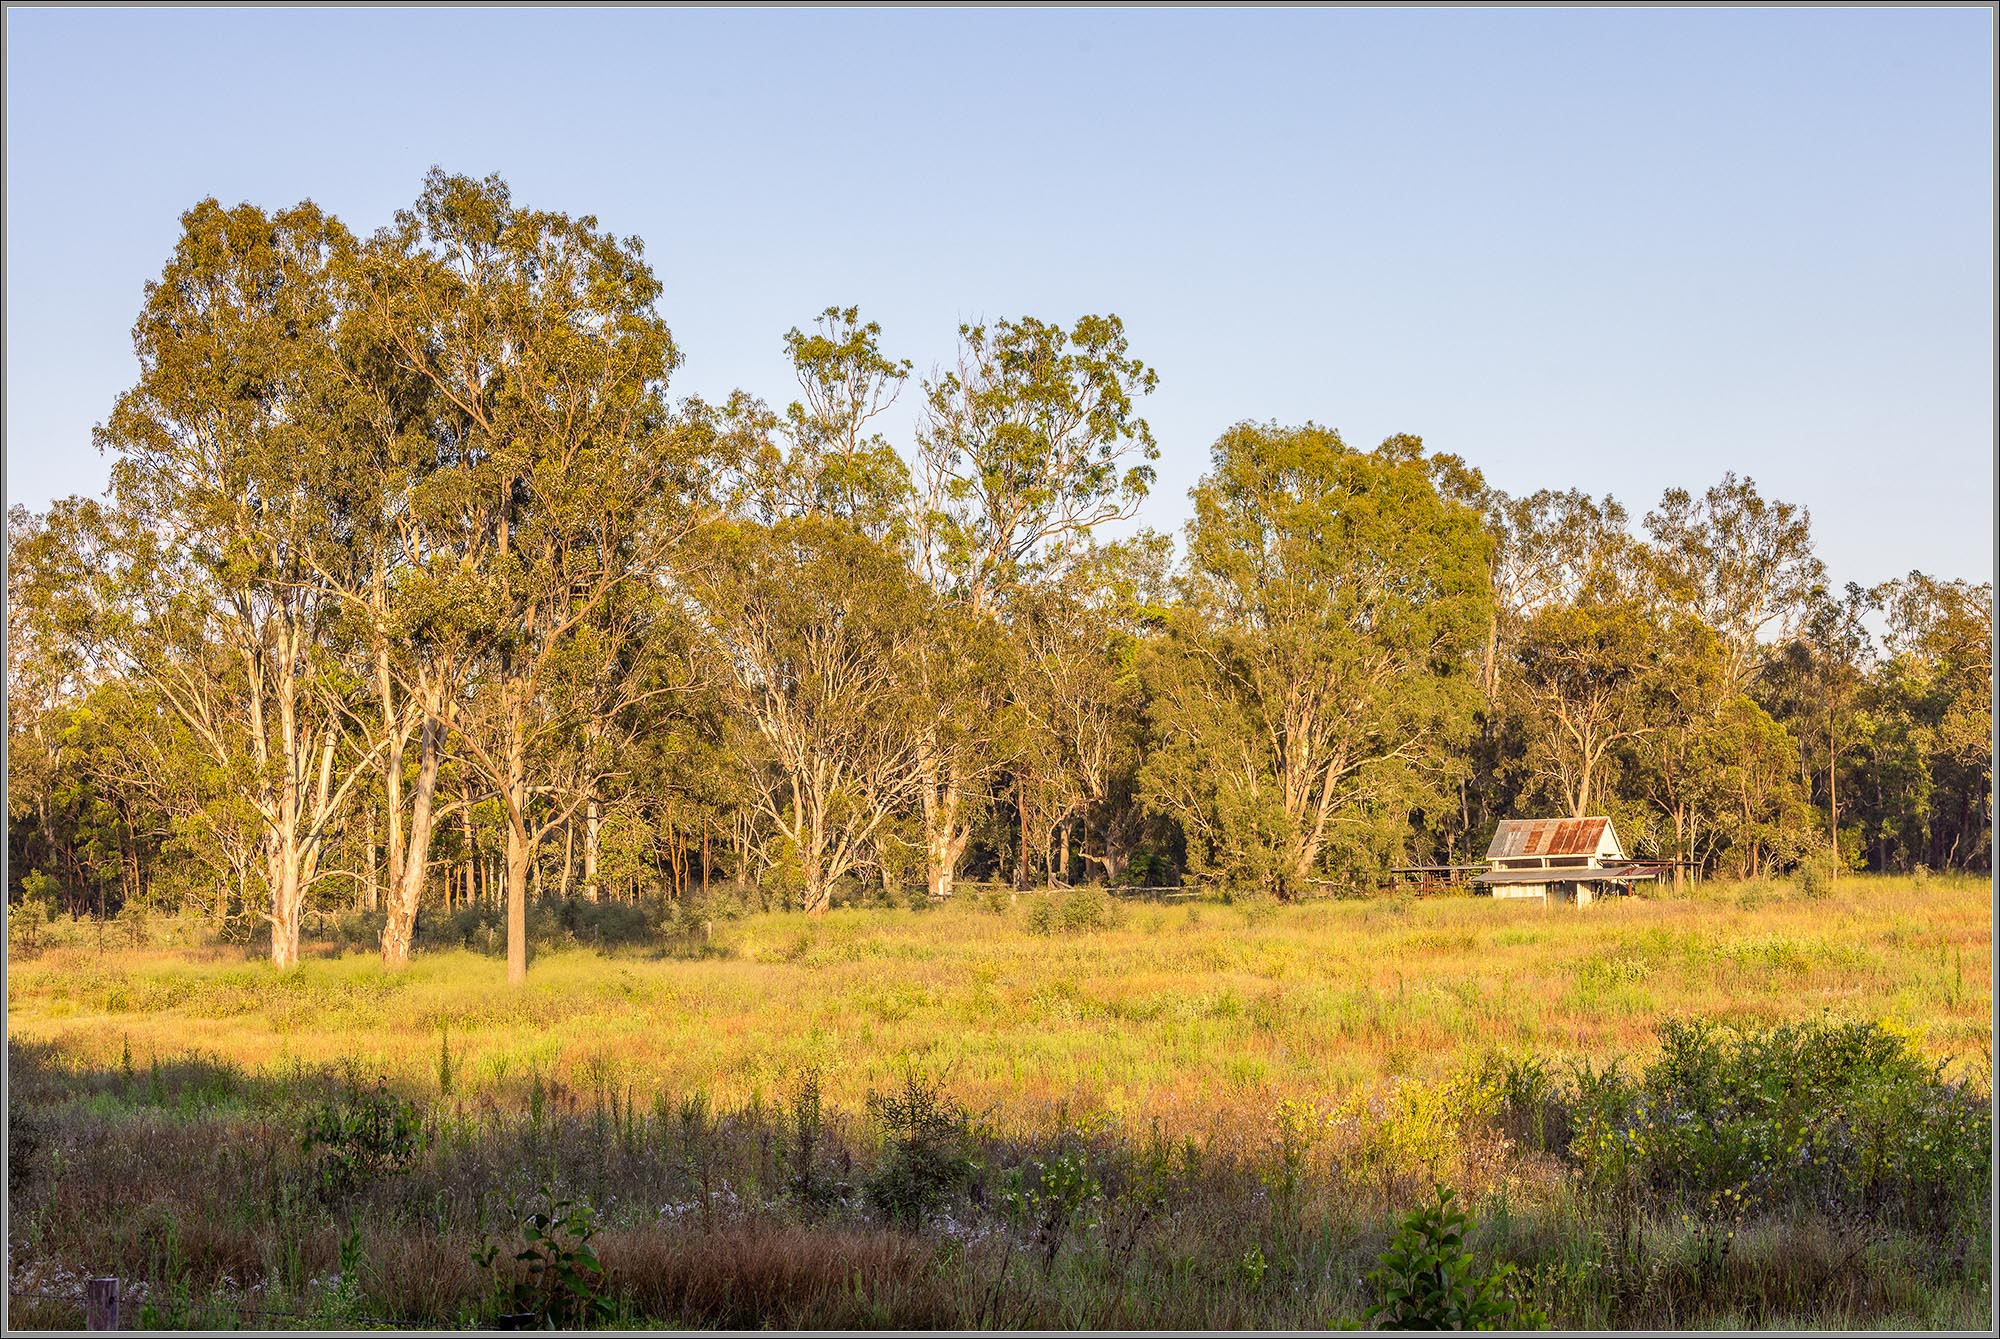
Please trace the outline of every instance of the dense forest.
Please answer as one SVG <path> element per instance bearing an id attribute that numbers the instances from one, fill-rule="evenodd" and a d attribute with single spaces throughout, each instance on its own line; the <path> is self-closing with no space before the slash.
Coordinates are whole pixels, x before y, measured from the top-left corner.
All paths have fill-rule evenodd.
<path id="1" fill-rule="evenodd" d="M 526 971 L 524 915 L 534 897 L 828 907 L 834 898 L 948 898 L 957 882 L 1207 884 L 1286 899 L 1374 889 L 1390 865 L 1475 858 L 1501 816 L 1610 813 L 1633 853 L 1720 874 L 1990 866 L 1991 586 L 1922 575 L 1834 590 L 1815 555 L 1808 513 L 1731 474 L 1702 491 L 1671 490 L 1641 516 L 1577 490 L 1512 498 L 1410 435 L 1360 450 L 1326 426 L 1241 422 L 1215 442 L 1183 536 L 1137 530 L 1158 450 L 1142 409 L 1157 380 L 1114 315 L 969 324 L 927 377 L 855 308 L 831 308 L 783 339 L 797 381 L 775 399 L 671 395 L 679 354 L 639 240 L 514 202 L 504 182 L 432 173 L 415 205 L 366 239 L 316 207 L 195 206 L 133 329 L 139 374 L 95 433 L 114 465 L 108 494 L 8 514 L 9 849 L 13 915 L 112 915 L 132 906 L 270 927 L 273 961 L 291 964 L 309 917 L 369 912 L 390 962 L 408 957 L 418 919 L 473 904 L 505 909 L 511 975 Z M 916 426 L 906 442 L 882 435 L 901 396 Z"/>

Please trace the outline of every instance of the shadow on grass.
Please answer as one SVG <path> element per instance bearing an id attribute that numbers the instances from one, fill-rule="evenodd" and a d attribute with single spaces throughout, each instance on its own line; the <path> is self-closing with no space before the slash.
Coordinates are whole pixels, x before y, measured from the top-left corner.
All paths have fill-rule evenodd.
<path id="1" fill-rule="evenodd" d="M 860 1113 L 822 1110 L 811 1075 L 796 1074 L 779 1101 L 716 1111 L 700 1093 L 638 1093 L 606 1074 L 563 1082 L 540 1071 L 476 1092 L 461 1083 L 285 1065 L 253 1073 L 201 1055 L 93 1068 L 46 1046 L 10 1045 L 9 1158 L 16 1327 L 74 1327 L 83 1278 L 115 1273 L 155 1324 L 332 1327 L 376 1317 L 415 1327 L 489 1323 L 502 1305 L 482 1248 L 512 1260 L 536 1214 L 584 1204 L 613 1324 L 721 1328 L 1315 1328 L 1361 1320 L 1397 1217 L 1446 1181 L 1476 1220 L 1467 1244 L 1483 1259 L 1515 1263 L 1521 1296 L 1566 1329 L 1758 1325 L 1980 1328 L 1987 1317 L 1991 1099 L 1945 1082 L 1896 1038 L 1871 1028 L 1807 1027 L 1738 1035 L 1692 1022 L 1669 1030 L 1650 1064 L 1564 1072 L 1530 1059 L 1490 1065 L 1440 1089 L 1392 1088 L 1193 1140 L 1059 1112 L 1038 1130 L 993 1130 L 955 1102 L 945 1077 L 914 1068 Z"/>

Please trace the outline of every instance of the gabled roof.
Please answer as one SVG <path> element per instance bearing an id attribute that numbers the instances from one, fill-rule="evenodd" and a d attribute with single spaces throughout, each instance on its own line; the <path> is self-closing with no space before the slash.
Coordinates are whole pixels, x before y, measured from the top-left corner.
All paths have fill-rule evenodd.
<path id="1" fill-rule="evenodd" d="M 1506 819 L 1499 822 L 1487 854 L 1489 860 L 1557 856 L 1601 856 L 1623 858 L 1624 851 L 1607 817 L 1585 817 L 1573 819 Z"/>

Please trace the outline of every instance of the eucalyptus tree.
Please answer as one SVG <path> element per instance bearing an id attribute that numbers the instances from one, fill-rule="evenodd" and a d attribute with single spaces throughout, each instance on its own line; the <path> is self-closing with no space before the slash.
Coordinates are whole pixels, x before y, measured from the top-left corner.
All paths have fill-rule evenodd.
<path id="1" fill-rule="evenodd" d="M 1604 581 L 1587 583 L 1575 600 L 1543 609 L 1526 622 L 1518 654 L 1517 688 L 1527 732 L 1529 767 L 1554 798 L 1576 818 L 1595 811 L 1612 784 L 1617 751 L 1658 729 L 1654 700 L 1667 659 L 1664 630 L 1649 618 L 1646 603 Z"/>
<path id="2" fill-rule="evenodd" d="M 1711 758 L 1721 799 L 1714 818 L 1739 877 L 1756 877 L 1775 868 L 1793 865 L 1806 856 L 1815 840 L 1816 820 L 1799 775 L 1797 741 L 1749 695 L 1740 693 L 1726 701 L 1716 721 Z"/>
<path id="3" fill-rule="evenodd" d="M 1722 770 L 1727 765 L 1730 743 L 1721 725 L 1728 696 L 1719 637 L 1699 619 L 1677 615 L 1673 610 L 1654 603 L 1648 617 L 1661 641 L 1646 659 L 1645 729 L 1634 734 L 1619 751 L 1627 764 L 1621 791 L 1659 818 L 1657 845 L 1675 864 L 1677 886 L 1688 870 L 1705 868 L 1721 838 Z"/>
<path id="4" fill-rule="evenodd" d="M 866 860 L 875 837 L 913 797 L 918 763 L 916 716 L 921 706 L 900 674 L 927 633 L 926 602 L 899 554 L 837 519 L 811 514 L 781 518 L 770 525 L 739 521 L 711 535 L 705 560 L 691 576 L 732 700 L 756 728 L 775 766 L 776 784 L 760 790 L 760 803 L 796 871 L 803 910 L 817 915 L 827 910 L 835 882 Z"/>
<path id="5" fill-rule="evenodd" d="M 1481 662 L 1481 686 L 1489 700 L 1498 696 L 1507 658 L 1513 653 L 1527 621 L 1546 608 L 1575 601 L 1593 575 L 1603 569 L 1606 556 L 1630 550 L 1626 509 L 1609 495 L 1597 500 L 1577 488 L 1562 492 L 1544 489 L 1519 499 L 1493 489 L 1487 499 L 1488 530 L 1493 539 L 1490 565 L 1493 599 Z"/>
<path id="6" fill-rule="evenodd" d="M 463 416 L 423 370 L 432 319 L 422 257 L 410 255 L 404 239 L 387 229 L 346 256 L 341 273 L 343 306 L 334 335 L 334 358 L 320 409 L 336 433 L 340 449 L 315 480 L 328 520 L 307 555 L 337 614 L 331 622 L 333 644 L 359 691 L 350 714 L 351 727 L 380 748 L 379 784 L 366 798 L 383 809 L 382 958 L 389 965 L 407 964 L 438 829 L 475 796 L 440 802 L 438 790 L 459 702 L 476 657 L 480 628 L 473 607 L 460 602 L 476 555 L 463 544 L 451 473 L 462 464 Z M 373 815 L 367 820 L 369 885 L 377 886 Z"/>
<path id="7" fill-rule="evenodd" d="M 599 231 L 595 218 L 525 209 L 497 176 L 478 181 L 433 170 L 415 207 L 400 213 L 382 243 L 391 256 L 383 329 L 397 356 L 438 396 L 439 462 L 413 488 L 407 504 L 423 526 L 423 545 L 407 575 L 403 628 L 433 642 L 463 646 L 471 666 L 457 692 L 454 735 L 465 761 L 497 798 L 505 820 L 509 981 L 526 976 L 525 912 L 529 867 L 541 842 L 588 790 L 556 772 L 557 760 L 574 757 L 585 722 L 606 707 L 566 691 L 584 678 L 618 677 L 611 662 L 616 640 L 595 623 L 625 584 L 665 568 L 665 556 L 691 528 L 698 466 L 668 411 L 663 391 L 680 355 L 655 306 L 661 289 L 637 242 Z"/>
<path id="8" fill-rule="evenodd" d="M 1485 484 L 1481 477 L 1451 456 L 1432 458 L 1441 491 L 1481 510 L 1492 542 L 1488 565 L 1493 598 L 1478 662 L 1482 701 L 1478 730 L 1465 755 L 1457 815 L 1440 814 L 1452 848 L 1463 848 L 1516 804 L 1522 784 L 1529 784 L 1527 749 L 1530 722 L 1520 714 L 1515 678 L 1522 635 L 1528 621 L 1544 609 L 1572 600 L 1606 553 L 1624 553 L 1630 549 L 1626 510 L 1608 495 L 1598 500 L 1580 490 L 1542 490 L 1518 499 Z"/>
<path id="9" fill-rule="evenodd" d="M 1752 480 L 1730 473 L 1698 498 L 1681 488 L 1666 491 L 1657 510 L 1647 513 L 1644 524 L 1653 541 L 1649 554 L 1658 565 L 1660 582 L 1687 609 L 1713 628 L 1722 640 L 1726 681 L 1732 693 L 1747 690 L 1759 669 L 1762 641 L 1788 638 L 1804 614 L 1814 588 L 1824 584 L 1824 568 L 1813 551 L 1809 511 L 1793 504 L 1762 498 Z"/>
<path id="10" fill-rule="evenodd" d="M 1048 565 L 1104 524 L 1132 516 L 1150 488 L 1158 448 L 1136 402 L 1156 387 L 1157 373 L 1130 354 L 1123 323 L 1114 315 L 1090 315 L 1068 328 L 1035 319 L 960 326 L 957 365 L 925 385 L 913 525 L 917 571 L 945 603 L 934 638 L 919 649 L 924 696 L 931 704 L 922 751 L 921 811 L 928 894 L 947 898 L 969 841 L 980 789 L 999 761 L 991 726 L 1005 697 L 1004 675 L 997 671 L 994 627 L 1009 593 L 1035 568 Z"/>
<path id="11" fill-rule="evenodd" d="M 1418 440 L 1396 436 L 1369 453 L 1351 449 L 1330 428 L 1241 424 L 1227 431 L 1213 448 L 1211 470 L 1194 491 L 1183 599 L 1154 662 L 1152 716 L 1155 746 L 1143 772 L 1148 801 L 1182 823 L 1192 867 L 1296 895 L 1333 860 L 1358 865 L 1381 854 L 1361 848 L 1406 817 L 1471 731 L 1478 690 L 1469 667 L 1488 619 L 1488 539 L 1473 508 L 1439 495 Z"/>
<path id="12" fill-rule="evenodd" d="M 1877 607 L 1870 593 L 1851 582 L 1841 596 L 1817 586 L 1808 594 L 1805 612 L 1791 638 L 1773 650 L 1764 671 L 1765 702 L 1798 739 L 1802 765 L 1810 775 L 1823 769 L 1826 780 L 1827 842 L 1836 875 L 1840 865 L 1840 764 L 1861 740 L 1861 695 L 1870 665 L 1872 642 L 1864 620 Z"/>
<path id="13" fill-rule="evenodd" d="M 1990 863 L 1992 823 L 1992 584 L 1940 579 L 1915 571 L 1872 592 L 1888 616 L 1883 657 L 1863 694 L 1875 735 L 1865 750 L 1878 864 L 1977 868 Z"/>
<path id="14" fill-rule="evenodd" d="M 96 588 L 100 602 L 96 627 L 120 671 L 149 686 L 261 823 L 261 870 L 269 895 L 273 963 L 295 965 L 304 897 L 316 878 L 332 826 L 377 753 L 344 727 L 352 686 L 325 654 L 330 601 L 309 560 L 329 521 L 317 484 L 340 453 L 323 411 L 340 308 L 338 271 L 354 243 L 342 225 L 308 202 L 273 215 L 248 204 L 226 210 L 211 198 L 182 216 L 183 232 L 160 279 L 150 284 L 133 336 L 142 371 L 95 436 L 101 449 L 117 453 Z"/>
<path id="15" fill-rule="evenodd" d="M 909 475 L 899 456 L 868 424 L 893 400 L 908 368 L 881 353 L 878 325 L 860 322 L 858 310 L 829 308 L 809 335 L 793 329 L 785 340 L 801 395 L 780 417 L 745 395 L 701 416 L 712 439 L 735 446 L 737 516 L 714 533 L 690 571 L 690 586 L 729 701 L 754 727 L 769 767 L 757 804 L 785 850 L 779 864 L 795 869 L 803 908 L 818 915 L 829 907 L 834 882 L 869 860 L 894 817 L 914 799 L 919 719 L 927 709 L 908 672 L 933 628 L 929 598 L 910 575 L 906 545 Z M 746 857 L 751 833 L 737 834 Z"/>
<path id="16" fill-rule="evenodd" d="M 1079 827 L 1075 851 L 1116 879 L 1131 852 L 1117 850 L 1121 815 L 1105 816 L 1118 799 L 1130 800 L 1131 786 L 1144 740 L 1143 689 L 1136 661 L 1143 622 L 1158 611 L 1144 608 L 1147 578 L 1163 565 L 1168 541 L 1148 531 L 1132 541 L 1096 546 L 1074 556 L 1053 579 L 1024 585 L 1013 602 L 1010 632 L 1016 649 L 1011 706 L 1020 740 L 1012 756 L 1022 828 L 1020 850 L 1040 853 L 1052 882 L 1067 878 L 1072 829 Z M 1100 818 L 1100 851 L 1090 850 L 1092 814 Z M 1052 854 L 1060 834 L 1061 851 Z"/>
<path id="17" fill-rule="evenodd" d="M 898 543 L 906 523 L 911 481 L 907 464 L 872 425 L 896 403 L 911 371 L 910 361 L 890 359 L 881 349 L 879 323 L 862 321 L 857 307 L 829 307 L 819 314 L 810 333 L 793 327 L 783 341 L 799 394 L 779 417 L 739 408 L 738 416 L 751 449 L 744 473 L 756 513 L 766 524 L 790 516 L 815 515 L 839 519 L 874 539 Z"/>

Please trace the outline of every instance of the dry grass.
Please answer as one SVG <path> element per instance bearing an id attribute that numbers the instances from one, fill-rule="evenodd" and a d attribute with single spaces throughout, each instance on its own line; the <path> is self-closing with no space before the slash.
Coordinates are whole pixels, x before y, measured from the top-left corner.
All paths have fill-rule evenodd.
<path id="1" fill-rule="evenodd" d="M 696 962 L 572 949 L 540 956 L 525 991 L 509 992 L 500 961 L 454 951 L 387 974 L 367 955 L 322 955 L 289 976 L 216 952 L 54 950 L 11 964 L 11 1107 L 29 1119 L 37 1149 L 13 1209 L 13 1287 L 68 1295 L 92 1271 L 152 1282 L 153 1319 L 207 1327 L 261 1323 L 243 1308 L 266 1306 L 333 1324 L 367 1315 L 431 1325 L 479 1322 L 493 1307 L 472 1250 L 515 1229 L 509 1198 L 548 1184 L 593 1204 L 622 1324 L 715 1327 L 1315 1327 L 1359 1317 L 1395 1212 L 1436 1177 L 1461 1187 L 1480 1222 L 1477 1248 L 1515 1261 L 1559 1326 L 1983 1327 L 1991 1310 L 1984 1241 L 1916 1240 L 1880 1223 L 1774 1206 L 1734 1222 L 1729 1252 L 1661 1202 L 1611 1209 L 1563 1157 L 1529 1150 L 1517 1111 L 1497 1119 L 1461 1082 L 1487 1056 L 1643 1061 L 1664 1018 L 1695 1015 L 1754 1025 L 1825 1017 L 1883 1022 L 1990 1095 L 1990 901 L 1984 884 L 1851 878 L 1818 900 L 1785 886 L 1711 886 L 1692 898 L 1611 902 L 1581 912 L 1468 899 L 1270 907 L 1129 905 L 1113 929 L 1038 936 L 1026 908 L 762 915 L 717 925 L 723 954 Z M 977 1169 L 967 1189 L 915 1234 L 886 1228 L 859 1191 L 882 1157 L 882 1135 L 862 1106 L 915 1054 L 974 1112 Z M 414 1105 L 423 1126 L 414 1162 L 336 1193 L 324 1189 L 300 1140 L 303 1113 L 380 1075 Z M 815 1209 L 790 1192 L 790 1102 L 808 1065 L 823 1074 L 830 1121 L 813 1157 L 846 1196 Z M 1007 1187 L 1063 1160 L 1087 1171 L 1098 1193 L 1054 1239 L 1006 1206 Z M 22 1298 L 9 1316 L 19 1328 L 75 1326 L 75 1306 Z M 339 1294 L 343 1238 L 364 1264 Z M 448 1093 L 439 1073 L 441 1035 L 453 1056 Z"/>
<path id="2" fill-rule="evenodd" d="M 1698 898 L 1616 900 L 1583 910 L 1459 898 L 1272 907 L 1127 905 L 1121 927 L 1069 936 L 1032 934 L 1022 907 L 1003 915 L 957 905 L 934 911 L 837 911 L 821 922 L 775 913 L 718 923 L 722 959 L 677 961 L 576 949 L 540 955 L 526 990 L 508 991 L 500 961 L 465 952 L 428 955 L 396 974 L 363 953 L 311 960 L 293 974 L 176 951 L 54 951 L 11 964 L 9 1032 L 104 1066 L 203 1052 L 248 1068 L 347 1064 L 412 1083 L 435 1074 L 442 1031 L 457 1056 L 461 1090 L 517 1101 L 536 1073 L 572 1087 L 708 1092 L 719 1106 L 771 1099 L 801 1065 L 820 1064 L 832 1103 L 852 1110 L 910 1054 L 951 1069 L 955 1090 L 1005 1124 L 1039 1124 L 1053 1109 L 1096 1110 L 1196 1133 L 1239 1111 L 1269 1112 L 1281 1098 L 1326 1097 L 1396 1075 L 1433 1081 L 1492 1051 L 1593 1059 L 1647 1051 L 1660 1018 L 1682 1014 L 1759 1024 L 1826 1015 L 1887 1022 L 1986 1087 L 1991 1081 L 1991 902 L 1985 883 L 1851 878 L 1818 900 L 1783 885 L 1708 886 Z"/>

